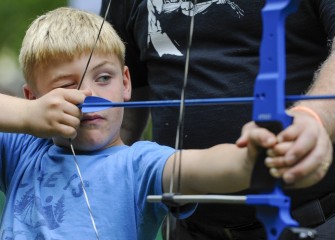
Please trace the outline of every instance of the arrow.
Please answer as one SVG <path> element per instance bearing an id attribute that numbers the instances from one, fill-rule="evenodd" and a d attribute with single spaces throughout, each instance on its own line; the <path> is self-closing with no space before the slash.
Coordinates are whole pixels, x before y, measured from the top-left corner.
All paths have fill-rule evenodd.
<path id="1" fill-rule="evenodd" d="M 83 113 L 97 112 L 100 111 L 115 107 L 137 108 L 146 107 L 179 107 L 182 100 L 172 100 L 150 101 L 144 101 L 122 102 L 112 102 L 106 99 L 100 97 L 92 96 L 87 96 L 83 103 L 77 106 L 81 109 Z M 215 98 L 193 99 L 185 99 L 185 106 L 195 106 L 216 105 L 247 104 L 247 103 L 251 104 L 255 99 L 255 97 L 237 97 L 233 98 Z M 285 97 L 285 102 L 291 102 L 305 100 L 326 100 L 335 99 L 335 95 L 310 96 L 302 95 L 290 95 Z M 267 101 L 266 96 L 261 96 L 259 100 L 262 101 Z"/>

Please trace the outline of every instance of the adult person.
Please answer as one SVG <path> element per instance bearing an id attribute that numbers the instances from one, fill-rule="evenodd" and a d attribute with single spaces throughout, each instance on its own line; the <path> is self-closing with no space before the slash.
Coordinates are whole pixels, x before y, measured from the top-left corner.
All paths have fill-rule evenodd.
<path id="1" fill-rule="evenodd" d="M 238 0 L 199 1 L 195 5 L 193 1 L 133 0 L 111 0 L 111 7 L 107 18 L 113 25 L 126 43 L 126 62 L 133 77 L 133 100 L 144 99 L 160 100 L 171 99 L 179 99 L 183 82 L 185 58 L 189 30 L 190 16 L 194 15 L 195 24 L 191 48 L 186 98 L 244 97 L 252 96 L 254 81 L 259 70 L 259 50 L 262 33 L 261 10 L 265 4 L 265 0 L 248 1 Z M 335 79 L 330 67 L 335 63 L 334 55 L 330 54 L 335 31 L 335 2 L 324 0 L 305 0 L 300 3 L 298 11 L 288 17 L 286 27 L 287 53 L 287 94 L 324 94 L 331 93 Z M 193 216 L 186 220 L 177 222 L 178 235 L 183 239 L 264 239 L 264 231 L 255 217 L 254 209 L 244 206 L 201 204 Z M 186 107 L 183 137 L 183 148 L 205 148 L 221 141 L 233 142 L 237 139 L 241 126 L 251 119 L 251 106 L 226 106 L 196 107 Z M 298 176 L 304 175 L 312 162 L 321 157 L 322 147 L 330 147 L 329 142 L 334 139 L 333 101 L 310 101 L 298 103 L 318 114 L 323 124 L 317 123 L 308 126 L 296 115 L 293 126 L 280 134 L 278 138 L 290 138 L 303 129 L 308 127 L 315 139 L 297 141 L 296 148 L 288 154 L 285 161 L 297 163 L 294 171 L 285 173 L 284 178 L 288 183 Z M 335 221 L 333 208 L 327 207 L 335 202 L 333 197 L 335 176 L 334 167 L 331 167 L 327 175 L 319 184 L 307 189 L 287 192 L 292 198 L 292 214 L 303 226 L 314 227 L 320 232 L 318 239 L 331 239 L 335 234 L 333 226 Z M 153 140 L 165 145 L 174 146 L 179 111 L 177 108 L 151 108 Z M 148 110 L 126 110 L 123 139 L 132 142 L 139 137 L 147 120 Z M 101 14 L 105 13 L 108 0 L 103 0 Z M 201 138 L 205 132 L 209 138 Z M 322 68 L 318 67 L 327 59 Z"/>

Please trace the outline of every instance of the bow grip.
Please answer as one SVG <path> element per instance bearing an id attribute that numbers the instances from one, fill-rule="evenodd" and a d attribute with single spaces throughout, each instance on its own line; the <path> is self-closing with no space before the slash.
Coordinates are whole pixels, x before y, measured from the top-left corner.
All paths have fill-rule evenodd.
<path id="1" fill-rule="evenodd" d="M 253 119 L 257 125 L 264 127 L 276 134 L 288 126 L 292 123 L 292 117 L 287 115 L 285 112 L 286 107 L 285 102 L 286 59 L 285 44 L 285 21 L 287 16 L 291 13 L 296 11 L 301 0 L 267 0 L 266 4 L 262 10 L 263 28 L 263 33 L 260 51 L 260 70 L 255 82 L 254 89 Z M 267 168 L 264 164 L 264 160 L 266 156 L 265 149 L 260 155 L 255 165 L 251 183 L 251 189 L 256 190 L 264 190 L 269 191 L 278 183 L 269 173 Z"/>

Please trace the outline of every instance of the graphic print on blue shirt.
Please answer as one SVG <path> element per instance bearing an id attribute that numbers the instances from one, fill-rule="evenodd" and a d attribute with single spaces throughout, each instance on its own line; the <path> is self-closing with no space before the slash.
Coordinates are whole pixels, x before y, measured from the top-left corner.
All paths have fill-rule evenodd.
<path id="1" fill-rule="evenodd" d="M 42 188 L 50 189 L 51 191 L 44 191 L 49 193 L 42 198 L 41 196 L 36 196 L 35 193 L 34 188 L 26 184 L 21 184 L 19 187 L 19 193 L 23 192 L 22 197 L 14 203 L 14 215 L 17 220 L 29 227 L 36 228 L 43 226 L 47 227 L 50 231 L 60 227 L 65 214 L 65 196 L 64 192 L 69 192 L 71 197 L 75 198 L 79 198 L 83 196 L 83 191 L 77 174 L 73 174 L 65 184 L 64 184 L 61 176 L 62 172 L 53 172 L 49 174 L 41 172 L 39 177 L 37 179 Z M 63 192 L 52 191 L 55 187 L 63 190 Z M 84 181 L 85 187 L 89 187 L 88 181 Z M 58 188 L 58 184 L 64 185 L 62 188 Z"/>

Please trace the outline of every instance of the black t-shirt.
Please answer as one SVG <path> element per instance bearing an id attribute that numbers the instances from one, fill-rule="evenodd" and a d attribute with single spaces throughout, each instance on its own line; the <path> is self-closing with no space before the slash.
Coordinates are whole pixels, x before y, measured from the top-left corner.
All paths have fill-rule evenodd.
<path id="1" fill-rule="evenodd" d="M 196 7 L 193 38 L 190 53 L 188 84 L 186 90 L 186 99 L 253 96 L 253 85 L 259 69 L 259 50 L 262 33 L 262 24 L 261 11 L 266 1 L 252 0 L 210 1 L 201 0 Z M 183 82 L 185 58 L 190 25 L 190 16 L 195 6 L 184 1 L 146 0 L 113 0 L 108 19 L 126 43 L 126 62 L 131 72 L 133 87 L 150 86 L 152 100 L 179 99 Z M 286 27 L 287 67 L 286 94 L 303 94 L 311 83 L 315 72 L 328 55 L 335 32 L 335 1 L 321 0 L 302 0 L 298 11 L 288 17 Z M 219 105 L 217 106 L 186 107 L 184 129 L 183 148 L 206 148 L 223 142 L 235 142 L 239 136 L 242 126 L 252 119 L 251 105 Z M 254 213 L 250 207 L 226 205 L 202 204 L 189 220 L 206 219 L 206 224 L 217 224 L 221 227 L 250 222 Z M 153 127 L 153 140 L 165 145 L 174 146 L 179 108 L 151 108 Z M 308 189 L 296 190 L 291 194 L 293 207 L 335 190 L 335 173 L 332 169 L 323 181 Z M 109 1 L 102 1 L 104 6 Z"/>

